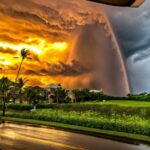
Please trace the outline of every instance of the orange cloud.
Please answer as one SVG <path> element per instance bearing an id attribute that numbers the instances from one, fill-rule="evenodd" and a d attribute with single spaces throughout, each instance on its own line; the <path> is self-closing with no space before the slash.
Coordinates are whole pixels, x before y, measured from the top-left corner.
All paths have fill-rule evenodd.
<path id="1" fill-rule="evenodd" d="M 90 81 L 90 71 L 87 66 L 83 65 L 78 59 L 75 59 L 73 49 L 74 51 L 75 44 L 82 28 L 87 25 L 92 24 L 98 21 L 99 23 L 106 24 L 99 8 L 83 0 L 78 1 L 74 0 L 71 1 L 65 0 L 56 0 L 55 1 L 49 0 L 0 0 L 0 57 L 0 76 L 4 75 L 9 77 L 14 81 L 16 75 L 18 66 L 20 62 L 19 54 L 21 49 L 24 48 L 30 49 L 30 54 L 29 58 L 24 61 L 20 75 L 20 76 L 28 79 L 28 85 L 44 85 L 52 82 L 55 83 L 62 83 L 70 88 L 72 83 L 77 87 L 77 85 L 87 85 Z M 80 78 L 84 77 L 84 81 L 83 79 L 81 84 Z M 82 43 L 86 45 L 88 43 Z M 70 80 L 70 83 L 67 81 Z M 80 83 L 76 83 L 80 81 Z"/>

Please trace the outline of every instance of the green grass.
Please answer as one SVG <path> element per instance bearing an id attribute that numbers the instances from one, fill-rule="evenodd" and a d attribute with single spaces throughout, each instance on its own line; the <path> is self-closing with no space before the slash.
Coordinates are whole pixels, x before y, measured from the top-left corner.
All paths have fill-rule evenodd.
<path id="1" fill-rule="evenodd" d="M 132 133 L 136 135 L 145 135 L 150 136 L 150 106 L 149 108 L 150 102 L 127 101 L 121 101 L 115 100 L 117 101 L 97 102 L 87 102 L 83 103 L 67 104 L 58 104 L 60 105 L 55 104 L 39 107 L 36 112 L 30 112 L 29 106 L 11 105 L 9 106 L 7 111 L 6 114 L 7 117 L 18 118 L 27 119 L 31 119 L 43 121 L 54 122 L 62 123 L 70 125 L 74 125 L 98 129 L 115 131 L 120 132 Z"/>
<path id="2" fill-rule="evenodd" d="M 113 100 L 109 101 L 100 102 L 102 101 L 96 101 L 82 102 L 84 104 L 92 104 L 107 105 L 116 105 L 120 106 L 135 107 L 150 107 L 150 102 L 138 101 L 124 100 Z"/>
<path id="3" fill-rule="evenodd" d="M 0 119 L 7 121 L 22 123 L 25 123 L 35 125 L 42 125 L 50 127 L 55 127 L 59 129 L 62 129 L 70 131 L 75 132 L 83 133 L 89 135 L 93 135 L 99 137 L 103 137 L 116 140 L 129 142 L 140 141 L 138 142 L 150 143 L 150 139 L 149 136 L 139 135 L 132 134 L 128 133 L 119 132 L 106 130 L 102 130 L 93 128 L 83 127 L 74 125 L 70 125 L 66 124 L 53 122 L 43 121 L 28 119 L 13 118 L 9 117 L 3 117 Z"/>
<path id="4" fill-rule="evenodd" d="M 122 110 L 120 107 L 114 107 L 107 107 L 107 105 L 105 109 L 101 108 L 95 111 L 93 106 L 93 110 L 86 110 L 82 111 L 83 108 L 79 108 L 75 110 L 69 110 L 65 108 L 57 109 L 39 109 L 32 113 L 28 112 L 14 112 L 10 111 L 6 113 L 6 116 L 11 117 L 21 118 L 28 119 L 32 119 L 46 121 L 63 123 L 72 125 L 76 125 L 80 126 L 89 127 L 100 129 L 110 130 L 122 132 L 132 133 L 137 134 L 150 135 L 150 119 L 149 113 L 150 115 L 150 110 L 144 109 L 139 109 L 135 111 L 130 108 Z"/>

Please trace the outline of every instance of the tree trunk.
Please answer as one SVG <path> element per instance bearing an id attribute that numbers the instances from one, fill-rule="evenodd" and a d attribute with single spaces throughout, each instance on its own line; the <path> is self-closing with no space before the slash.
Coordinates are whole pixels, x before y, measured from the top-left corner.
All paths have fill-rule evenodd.
<path id="1" fill-rule="evenodd" d="M 21 88 L 19 94 L 19 99 L 21 105 L 23 103 L 22 98 L 22 92 Z"/>
<path id="2" fill-rule="evenodd" d="M 16 80 L 15 81 L 17 82 L 20 72 L 22 64 L 24 59 L 22 59 L 17 73 Z"/>
<path id="3" fill-rule="evenodd" d="M 6 108 L 5 97 L 3 97 L 3 118 L 5 115 Z"/>

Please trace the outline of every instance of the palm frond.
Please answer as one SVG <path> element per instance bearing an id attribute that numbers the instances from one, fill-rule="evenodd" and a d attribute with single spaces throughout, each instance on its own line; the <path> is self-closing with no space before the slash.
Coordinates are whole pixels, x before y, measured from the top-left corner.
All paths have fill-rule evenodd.
<path id="1" fill-rule="evenodd" d="M 22 59 L 24 59 L 28 56 L 30 51 L 28 49 L 24 48 L 22 49 L 21 50 L 21 55 Z"/>

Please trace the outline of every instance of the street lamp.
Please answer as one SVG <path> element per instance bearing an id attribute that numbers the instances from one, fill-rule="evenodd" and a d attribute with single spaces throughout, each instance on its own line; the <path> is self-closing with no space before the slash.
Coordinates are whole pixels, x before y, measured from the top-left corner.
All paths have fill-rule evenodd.
<path id="1" fill-rule="evenodd" d="M 124 7 L 136 7 L 136 8 L 140 6 L 144 3 L 145 0 L 87 0 L 89 1 L 93 1 L 93 2 L 105 4 L 110 5 Z"/>

